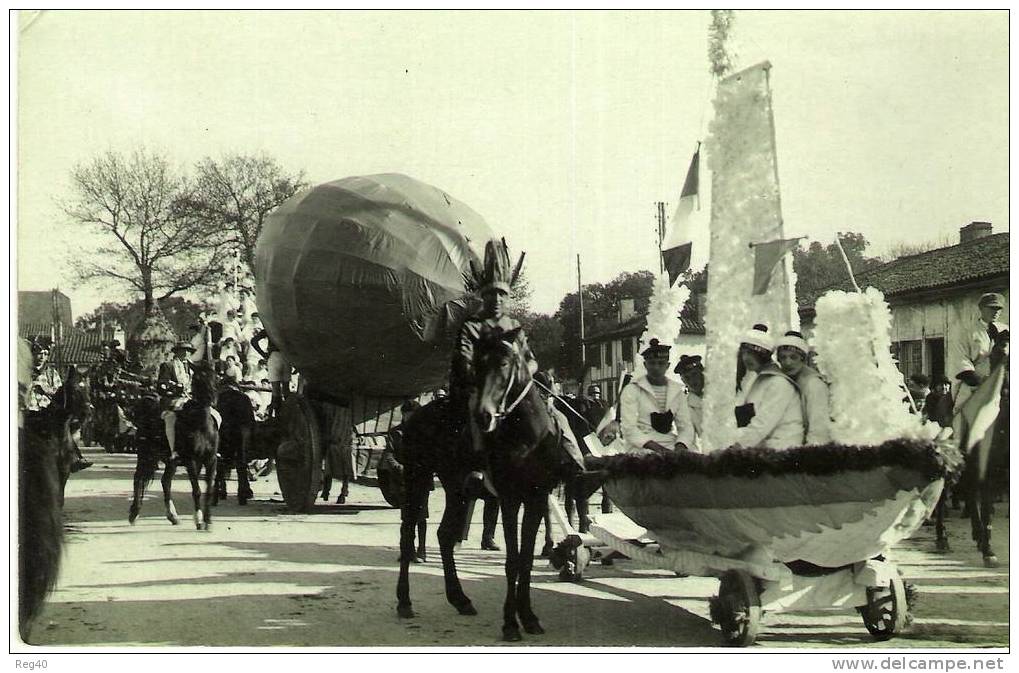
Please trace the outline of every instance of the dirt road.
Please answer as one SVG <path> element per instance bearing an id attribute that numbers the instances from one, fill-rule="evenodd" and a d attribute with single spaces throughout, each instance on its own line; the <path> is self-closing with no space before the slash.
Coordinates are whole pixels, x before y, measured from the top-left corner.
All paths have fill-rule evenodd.
<path id="1" fill-rule="evenodd" d="M 215 508 L 213 531 L 197 532 L 191 522 L 191 504 L 182 475 L 175 482 L 181 525 L 173 527 L 164 519 L 160 494 L 151 491 L 136 526 L 126 522 L 134 457 L 90 452 L 96 466 L 73 476 L 68 485 L 66 515 L 70 527 L 63 574 L 32 636 L 40 645 L 177 647 L 182 646 L 500 646 L 503 554 L 479 550 L 481 507 L 476 508 L 471 537 L 457 557 L 462 580 L 481 615 L 461 617 L 445 602 L 435 537 L 441 492 L 433 494 L 428 563 L 412 567 L 412 593 L 418 618 L 399 620 L 394 609 L 399 512 L 386 506 L 376 488 L 353 485 L 347 505 L 321 503 L 311 515 L 286 514 L 274 475 L 253 484 L 257 499 L 245 507 L 237 506 L 231 481 L 229 501 Z M 843 647 L 1000 647 L 1008 645 L 1007 505 L 1001 505 L 995 533 L 1002 568 L 985 569 L 967 535 L 969 526 L 954 511 L 950 520 L 953 552 L 933 554 L 933 528 L 923 528 L 892 555 L 920 592 L 913 626 L 902 638 L 875 644 L 855 613 L 819 615 L 767 614 L 757 646 L 776 648 Z M 537 560 L 534 581 L 534 604 L 548 634 L 526 637 L 523 646 L 599 646 L 716 647 L 721 642 L 708 617 L 708 598 L 717 591 L 716 579 L 679 578 L 623 560 L 611 567 L 593 566 L 582 584 L 562 583 L 544 561 Z"/>

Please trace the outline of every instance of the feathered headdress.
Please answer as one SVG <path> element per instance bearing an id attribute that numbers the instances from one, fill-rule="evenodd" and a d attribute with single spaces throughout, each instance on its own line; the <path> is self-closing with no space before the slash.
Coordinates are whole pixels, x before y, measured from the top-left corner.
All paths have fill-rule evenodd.
<path id="1" fill-rule="evenodd" d="M 484 268 L 480 271 L 472 260 L 470 264 L 470 271 L 464 274 L 465 282 L 469 292 L 482 292 L 488 289 L 496 289 L 504 291 L 508 294 L 518 279 L 526 253 L 522 253 L 516 265 L 511 267 L 509 252 L 504 238 L 498 241 L 490 240 L 486 245 L 484 263 Z"/>

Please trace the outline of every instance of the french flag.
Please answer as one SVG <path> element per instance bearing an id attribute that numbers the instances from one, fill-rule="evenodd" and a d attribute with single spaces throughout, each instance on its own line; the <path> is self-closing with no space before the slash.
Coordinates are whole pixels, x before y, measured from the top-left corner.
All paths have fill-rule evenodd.
<path id="1" fill-rule="evenodd" d="M 690 268 L 692 249 L 690 229 L 693 213 L 700 210 L 699 182 L 700 142 L 699 142 L 686 175 L 678 205 L 674 215 L 668 237 L 663 242 L 661 252 L 665 269 L 669 275 L 670 288 L 681 274 Z"/>

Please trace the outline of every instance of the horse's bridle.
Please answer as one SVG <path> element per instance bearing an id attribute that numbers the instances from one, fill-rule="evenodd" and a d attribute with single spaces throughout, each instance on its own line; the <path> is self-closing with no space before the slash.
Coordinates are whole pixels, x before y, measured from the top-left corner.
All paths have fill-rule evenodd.
<path id="1" fill-rule="evenodd" d="M 506 408 L 506 403 L 513 385 L 515 384 L 520 363 L 520 359 L 515 344 L 511 344 L 511 346 L 514 358 L 510 376 L 502 397 L 498 410 L 493 415 L 496 420 L 504 418 L 511 414 L 524 398 L 534 383 L 533 379 L 528 380 L 523 389 L 510 405 Z"/>

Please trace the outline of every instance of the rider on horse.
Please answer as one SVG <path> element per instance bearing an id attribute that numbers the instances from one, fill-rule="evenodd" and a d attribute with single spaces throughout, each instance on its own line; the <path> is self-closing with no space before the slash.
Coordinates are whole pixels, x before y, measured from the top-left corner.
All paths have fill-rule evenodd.
<path id="1" fill-rule="evenodd" d="M 450 377 L 450 407 L 455 419 L 468 427 L 470 446 L 477 470 L 468 476 L 469 484 L 474 485 L 483 480 L 488 490 L 494 491 L 480 470 L 485 463 L 481 433 L 473 412 L 477 408 L 478 385 L 474 371 L 474 350 L 483 333 L 496 329 L 506 332 L 516 329 L 515 345 L 524 356 L 531 375 L 537 371 L 538 365 L 519 322 L 504 313 L 511 288 L 518 278 L 523 260 L 523 254 L 515 267 L 511 269 L 508 249 L 504 240 L 498 241 L 491 240 L 486 245 L 484 267 L 479 271 L 471 264 L 471 272 L 466 278 L 468 287 L 480 294 L 483 304 L 481 311 L 475 316 L 467 319 L 462 325 L 453 355 Z"/>

